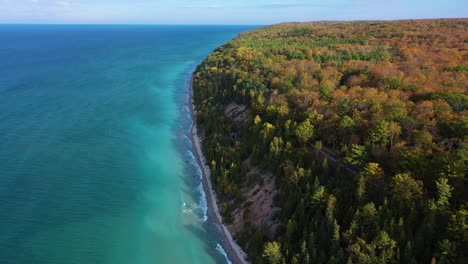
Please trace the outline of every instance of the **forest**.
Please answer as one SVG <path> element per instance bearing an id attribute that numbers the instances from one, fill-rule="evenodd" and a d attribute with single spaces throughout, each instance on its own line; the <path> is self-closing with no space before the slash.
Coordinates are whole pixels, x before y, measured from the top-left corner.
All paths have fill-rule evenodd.
<path id="1" fill-rule="evenodd" d="M 244 33 L 217 49 L 198 66 L 193 79 L 194 97 L 198 125 L 203 128 L 204 150 L 212 172 L 212 179 L 220 200 L 220 206 L 225 222 L 231 221 L 231 212 L 242 205 L 246 198 L 240 190 L 260 179 L 248 175 L 243 164 L 246 160 L 275 176 L 277 193 L 274 202 L 281 210 L 275 221 L 280 224 L 273 232 L 265 226 L 246 222 L 241 234 L 235 238 L 247 252 L 252 263 L 468 263 L 468 206 L 466 189 L 468 166 L 468 19 L 435 20 L 286 23 L 265 27 Z M 246 107 L 245 118 L 236 120 L 225 114 L 226 107 L 233 103 Z"/>

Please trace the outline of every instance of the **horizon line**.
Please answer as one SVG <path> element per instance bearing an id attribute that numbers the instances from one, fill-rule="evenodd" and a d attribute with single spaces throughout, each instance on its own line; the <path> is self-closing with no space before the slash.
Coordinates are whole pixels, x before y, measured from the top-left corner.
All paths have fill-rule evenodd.
<path id="1" fill-rule="evenodd" d="M 54 23 L 56 22 L 50 23 L 45 22 L 38 23 L 30 22 L 32 23 L 26 22 L 25 23 L 19 22 L 21 23 L 0 22 L 0 25 L 124 25 L 147 26 L 265 26 L 272 25 L 280 23 L 268 24 L 237 24 L 231 23 L 233 24 L 219 24 L 189 23 L 90 23 L 87 22 L 83 23 Z M 279 22 L 282 23 L 288 23 L 286 22 Z"/>
<path id="2" fill-rule="evenodd" d="M 129 22 L 115 23 L 109 22 L 111 23 L 89 22 L 0 22 L 0 25 L 130 25 L 153 26 L 159 26 L 157 25 L 166 26 L 267 26 L 280 24 L 287 23 L 303 23 L 326 22 L 353 22 L 376 21 L 395 21 L 418 20 L 449 20 L 464 19 L 468 19 L 468 17 L 437 17 L 433 18 L 406 18 L 384 19 L 344 19 L 340 20 L 332 19 L 312 20 L 306 21 L 286 21 L 270 23 L 262 24 L 226 23 L 221 23 L 217 24 L 213 23 L 147 23 L 139 22 L 133 23 Z"/>

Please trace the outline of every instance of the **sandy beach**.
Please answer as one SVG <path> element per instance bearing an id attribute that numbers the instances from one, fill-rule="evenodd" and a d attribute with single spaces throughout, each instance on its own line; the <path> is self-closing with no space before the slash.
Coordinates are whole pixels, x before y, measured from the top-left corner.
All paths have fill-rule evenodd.
<path id="1" fill-rule="evenodd" d="M 244 264 L 248 263 L 246 260 L 246 254 L 237 244 L 232 237 L 232 235 L 224 224 L 221 216 L 219 212 L 216 194 L 212 186 L 211 179 L 211 173 L 202 150 L 201 140 L 198 134 L 197 124 L 195 112 L 196 112 L 195 106 L 193 100 L 193 87 L 191 81 L 189 89 L 190 95 L 189 102 L 190 106 L 190 110 L 194 121 L 191 132 L 193 148 L 194 148 L 197 161 L 202 171 L 202 183 L 206 196 L 208 208 L 208 216 L 218 228 L 219 233 L 221 240 L 219 243 L 225 250 L 230 261 L 235 264 Z"/>

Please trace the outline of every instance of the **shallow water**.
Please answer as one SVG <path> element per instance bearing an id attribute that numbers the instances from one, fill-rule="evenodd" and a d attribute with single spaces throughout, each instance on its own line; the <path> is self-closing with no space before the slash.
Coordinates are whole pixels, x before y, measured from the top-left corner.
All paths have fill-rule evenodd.
<path id="1" fill-rule="evenodd" d="M 192 121 L 186 106 L 190 76 L 196 65 L 216 47 L 252 27 L 222 26 L 38 26 L 2 25 L 0 32 L 0 263 L 227 263 L 214 235 L 210 235 L 210 220 L 206 221 L 206 206 L 200 186 L 200 173 L 193 156 L 189 138 Z"/>

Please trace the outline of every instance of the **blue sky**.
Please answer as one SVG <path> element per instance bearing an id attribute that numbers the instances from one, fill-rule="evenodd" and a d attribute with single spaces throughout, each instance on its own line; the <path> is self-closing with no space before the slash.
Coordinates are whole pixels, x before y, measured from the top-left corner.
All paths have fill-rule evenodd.
<path id="1" fill-rule="evenodd" d="M 382 19 L 386 20 L 416 18 L 433 18 L 468 17 L 468 0 L 292 0 L 288 1 L 246 0 L 228 1 L 212 0 L 61 0 L 0 0 L 0 23 L 101 23 L 156 24 L 256 24 L 261 25 L 289 21 L 346 20 L 371 20 Z"/>

